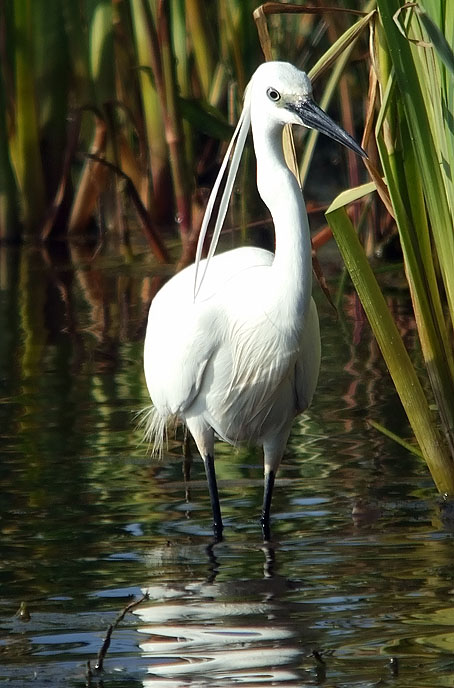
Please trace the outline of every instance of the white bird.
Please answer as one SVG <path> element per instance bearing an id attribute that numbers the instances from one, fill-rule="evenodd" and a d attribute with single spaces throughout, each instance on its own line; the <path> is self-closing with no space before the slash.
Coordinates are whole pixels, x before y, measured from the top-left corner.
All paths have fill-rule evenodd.
<path id="1" fill-rule="evenodd" d="M 200 236 L 196 262 L 176 275 L 162 287 L 151 303 L 145 341 L 144 362 L 146 381 L 153 405 L 147 419 L 147 436 L 154 444 L 156 452 L 161 452 L 167 423 L 175 417 L 185 422 L 195 441 L 205 466 L 213 515 L 215 538 L 221 540 L 223 527 L 214 466 L 215 435 L 233 445 L 244 442 L 263 446 L 264 454 L 264 494 L 261 520 L 264 540 L 270 540 L 270 509 L 275 476 L 283 455 L 294 418 L 310 405 L 316 386 L 320 362 L 320 337 L 317 310 L 311 295 L 312 283 L 311 246 L 308 218 L 299 184 L 284 160 L 282 137 L 284 124 L 295 124 L 319 130 L 362 156 L 366 155 L 354 139 L 330 119 L 313 101 L 311 83 L 307 75 L 288 63 L 268 61 L 256 70 L 246 91 L 243 111 L 209 200 Z M 261 248 L 243 247 L 210 258 L 214 252 L 250 123 L 257 162 L 257 183 L 259 194 L 273 216 L 276 242 L 274 254 Z M 203 242 L 217 193 L 235 140 L 237 141 L 207 260 L 200 261 Z"/>

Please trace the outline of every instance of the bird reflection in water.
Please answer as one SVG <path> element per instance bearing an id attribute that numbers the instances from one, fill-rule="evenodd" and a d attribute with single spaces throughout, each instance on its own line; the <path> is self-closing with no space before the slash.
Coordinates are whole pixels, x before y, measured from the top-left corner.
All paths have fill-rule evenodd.
<path id="1" fill-rule="evenodd" d="M 197 685 L 226 685 L 239 682 L 244 686 L 272 685 L 277 681 L 282 687 L 299 685 L 308 671 L 300 668 L 305 656 L 315 676 L 322 665 L 312 655 L 312 647 L 305 648 L 304 631 L 293 622 L 291 593 L 304 585 L 303 581 L 292 581 L 276 573 L 277 564 L 275 548 L 267 542 L 260 546 L 264 557 L 262 578 L 216 581 L 230 561 L 229 546 L 215 541 L 206 546 L 207 567 L 205 580 L 184 585 L 162 584 L 150 586 L 147 590 L 154 603 L 142 605 L 133 612 L 140 617 L 142 625 L 137 630 L 146 637 L 139 642 L 144 658 L 149 658 L 148 671 L 151 677 L 143 682 L 144 686 L 169 686 L 181 688 L 195 681 Z M 150 561 L 156 565 L 169 555 L 180 560 L 199 560 L 201 551 L 199 546 L 180 547 L 174 546 L 150 552 Z M 244 542 L 245 555 L 250 548 Z M 311 634 L 313 643 L 314 633 L 312 628 Z"/>

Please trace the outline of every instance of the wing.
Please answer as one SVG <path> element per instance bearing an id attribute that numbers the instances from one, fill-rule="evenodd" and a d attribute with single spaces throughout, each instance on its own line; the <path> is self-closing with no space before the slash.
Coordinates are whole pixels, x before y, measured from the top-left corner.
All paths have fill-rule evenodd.
<path id="1" fill-rule="evenodd" d="M 162 415 L 180 415 L 192 402 L 196 396 L 207 364 L 217 347 L 217 340 L 213 325 L 209 320 L 207 309 L 195 306 L 183 298 L 175 303 L 172 289 L 153 302 L 150 308 L 145 345 L 144 360 L 146 381 L 152 401 Z"/>
<path id="2" fill-rule="evenodd" d="M 270 285 L 268 265 L 261 265 L 255 270 L 253 277 L 245 272 L 236 281 L 233 289 L 228 291 L 229 301 L 225 305 L 225 319 L 218 327 L 224 326 L 218 349 L 207 367 L 204 384 L 207 420 L 221 437 L 234 444 L 240 441 L 256 441 L 280 425 L 288 423 L 294 416 L 294 379 L 295 363 L 300 351 L 300 335 L 296 330 L 293 334 L 279 325 L 277 314 L 280 307 L 278 302 L 271 308 L 269 295 Z M 278 408 L 285 409 L 277 421 Z"/>
<path id="3" fill-rule="evenodd" d="M 238 249 L 214 257 L 195 302 L 193 296 L 194 266 L 190 266 L 173 277 L 157 294 L 150 307 L 145 344 L 144 360 L 146 381 L 153 403 L 163 415 L 182 415 L 193 402 L 198 394 L 207 365 L 217 352 L 225 330 L 225 313 L 219 295 L 228 292 L 230 282 L 234 282 L 238 274 L 253 267 L 272 263 L 272 256 L 269 252 L 251 247 Z M 203 262 L 200 267 L 203 271 Z"/>

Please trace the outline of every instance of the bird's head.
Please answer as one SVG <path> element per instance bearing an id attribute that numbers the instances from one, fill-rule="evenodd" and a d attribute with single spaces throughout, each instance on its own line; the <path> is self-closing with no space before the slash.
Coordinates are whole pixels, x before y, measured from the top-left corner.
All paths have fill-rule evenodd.
<path id="1" fill-rule="evenodd" d="M 354 139 L 330 118 L 313 100 L 311 82 L 307 74 L 288 63 L 275 61 L 264 63 L 257 69 L 252 78 L 248 89 L 251 105 L 256 112 L 260 112 L 262 117 L 280 124 L 294 124 L 317 130 L 352 150 L 362 157 L 367 157 L 365 151 L 358 145 Z"/>
<path id="2" fill-rule="evenodd" d="M 205 266 L 205 273 L 210 259 L 215 250 L 226 213 L 249 128 L 260 123 L 266 127 L 276 125 L 295 124 L 320 131 L 336 141 L 349 148 L 362 157 L 367 157 L 364 151 L 349 134 L 340 127 L 322 110 L 316 105 L 312 97 L 312 86 L 308 76 L 289 63 L 279 62 L 268 62 L 261 65 L 253 75 L 245 92 L 244 105 L 240 118 L 227 150 L 209 199 L 200 231 L 195 260 L 194 300 L 199 290 L 204 276 L 198 281 L 198 268 L 201 258 L 204 241 L 217 196 L 231 156 L 230 165 L 216 216 L 216 222 Z"/>

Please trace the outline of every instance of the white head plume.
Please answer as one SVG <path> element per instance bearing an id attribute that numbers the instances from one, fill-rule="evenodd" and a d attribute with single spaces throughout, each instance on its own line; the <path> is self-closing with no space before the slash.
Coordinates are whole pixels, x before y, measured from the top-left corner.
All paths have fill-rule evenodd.
<path id="1" fill-rule="evenodd" d="M 194 295 L 195 300 L 200 289 L 208 267 L 209 262 L 216 249 L 222 227 L 224 222 L 242 154 L 251 123 L 250 104 L 250 90 L 249 86 L 245 89 L 243 109 L 237 125 L 231 139 L 209 198 L 200 230 L 196 252 L 195 262 Z M 203 246 L 209 223 L 222 180 L 228 164 L 233 149 L 233 153 L 225 186 L 221 199 L 213 233 L 207 256 L 204 270 L 199 282 L 197 284 L 198 270 L 202 254 Z"/>

